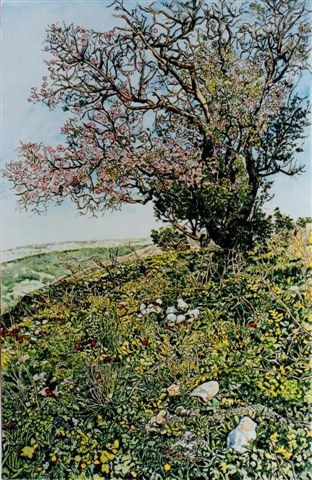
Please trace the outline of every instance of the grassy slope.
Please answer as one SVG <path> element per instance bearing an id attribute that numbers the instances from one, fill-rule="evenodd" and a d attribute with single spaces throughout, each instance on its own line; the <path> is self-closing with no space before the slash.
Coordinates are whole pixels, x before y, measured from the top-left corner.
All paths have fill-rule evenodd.
<path id="1" fill-rule="evenodd" d="M 4 365 L 3 417 L 4 429 L 4 478 L 99 479 L 208 479 L 257 480 L 308 479 L 308 404 L 310 397 L 307 367 L 311 333 L 307 318 L 311 291 L 308 287 L 309 253 L 301 238 L 295 237 L 289 250 L 279 240 L 266 252 L 253 252 L 246 261 L 238 256 L 227 257 L 221 252 L 202 254 L 198 252 L 168 253 L 127 264 L 111 265 L 79 280 L 73 277 L 25 299 L 4 318 L 2 361 Z M 257 421 L 257 439 L 249 452 L 239 456 L 226 448 L 227 435 L 245 414 Z M 168 325 L 165 310 L 182 297 L 192 307 L 200 308 L 200 317 L 191 324 Z M 206 380 L 219 380 L 220 392 L 212 402 L 204 404 L 188 395 L 193 388 Z M 163 409 L 167 411 L 167 422 L 149 434 L 146 429 L 151 416 Z M 179 396 L 169 396 L 167 389 L 173 383 L 179 384 Z M 154 305 L 155 312 L 140 314 L 141 303 Z"/>
<path id="2" fill-rule="evenodd" d="M 78 249 L 36 254 L 3 263 L 1 267 L 2 307 L 4 311 L 16 304 L 17 300 L 22 296 L 33 291 L 50 284 L 63 277 L 78 272 L 82 273 L 91 269 L 97 268 L 111 257 L 123 256 L 132 252 L 134 248 L 126 245 L 122 245 L 114 247 L 85 247 Z M 134 249 L 144 247 L 144 244 L 138 245 Z"/>

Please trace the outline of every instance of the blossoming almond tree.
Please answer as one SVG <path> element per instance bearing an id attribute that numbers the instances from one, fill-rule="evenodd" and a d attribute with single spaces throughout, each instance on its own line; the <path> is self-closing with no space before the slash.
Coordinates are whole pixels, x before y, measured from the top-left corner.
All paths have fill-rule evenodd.
<path id="1" fill-rule="evenodd" d="M 308 103 L 298 95 L 297 85 L 303 70 L 307 67 L 309 28 L 305 3 L 300 0 L 217 1 L 194 0 L 145 3 L 129 11 L 126 1 L 116 0 L 112 4 L 123 24 L 108 32 L 98 32 L 71 25 L 51 25 L 47 31 L 45 50 L 50 57 L 46 62 L 48 71 L 39 89 L 33 88 L 30 101 L 42 101 L 52 108 L 60 105 L 72 115 L 62 129 L 64 143 L 55 147 L 32 143 L 22 144 L 19 159 L 7 165 L 5 174 L 13 183 L 21 206 L 39 211 L 53 200 L 59 202 L 68 197 L 75 202 L 81 212 L 94 213 L 117 207 L 122 203 L 154 203 L 156 215 L 197 240 L 205 235 L 223 247 L 232 248 L 252 242 L 253 228 L 270 175 L 280 172 L 293 176 L 303 170 L 295 161 L 307 122 Z"/>

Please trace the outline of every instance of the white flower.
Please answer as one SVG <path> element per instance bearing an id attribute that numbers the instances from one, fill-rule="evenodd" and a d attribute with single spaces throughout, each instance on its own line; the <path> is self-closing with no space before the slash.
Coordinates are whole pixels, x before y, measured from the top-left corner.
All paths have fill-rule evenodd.
<path id="1" fill-rule="evenodd" d="M 158 299 L 156 299 L 155 303 L 159 305 L 162 305 L 162 301 L 159 297 Z"/>
<path id="2" fill-rule="evenodd" d="M 177 320 L 177 316 L 173 313 L 171 313 L 167 314 L 167 317 L 166 317 L 169 322 L 175 322 Z"/>
<path id="3" fill-rule="evenodd" d="M 181 323 L 185 321 L 186 319 L 185 315 L 181 314 L 177 316 L 177 323 Z"/>
<path id="4" fill-rule="evenodd" d="M 46 374 L 47 373 L 43 372 L 39 374 L 35 374 L 33 377 L 33 379 L 36 383 L 36 381 L 44 381 L 45 379 Z"/>

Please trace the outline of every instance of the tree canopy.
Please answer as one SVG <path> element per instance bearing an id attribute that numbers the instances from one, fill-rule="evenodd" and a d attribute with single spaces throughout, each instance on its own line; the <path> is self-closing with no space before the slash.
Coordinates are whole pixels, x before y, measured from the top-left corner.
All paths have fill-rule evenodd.
<path id="1" fill-rule="evenodd" d="M 156 215 L 195 239 L 205 235 L 224 247 L 232 248 L 251 240 L 271 175 L 281 172 L 291 176 L 303 170 L 296 160 L 307 123 L 308 103 L 297 87 L 308 62 L 310 29 L 306 4 L 302 0 L 214 1 L 196 0 L 143 3 L 130 10 L 122 0 L 116 0 L 111 4 L 119 18 L 117 27 L 107 32 L 99 32 L 72 25 L 51 25 L 48 29 L 44 48 L 49 56 L 46 61 L 48 73 L 43 77 L 41 87 L 32 89 L 30 101 L 40 101 L 53 108 L 59 105 L 72 115 L 63 128 L 64 142 L 55 147 L 32 143 L 21 144 L 20 158 L 7 165 L 6 175 L 13 182 L 20 205 L 40 211 L 52 201 L 61 202 L 66 196 L 73 200 L 80 211 L 91 214 L 118 207 L 123 203 L 154 203 Z"/>

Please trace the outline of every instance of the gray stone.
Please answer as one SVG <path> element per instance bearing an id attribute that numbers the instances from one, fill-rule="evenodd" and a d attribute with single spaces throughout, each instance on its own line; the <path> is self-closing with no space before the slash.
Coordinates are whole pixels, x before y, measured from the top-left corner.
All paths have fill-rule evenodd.
<path id="1" fill-rule="evenodd" d="M 227 440 L 227 444 L 228 448 L 232 448 L 239 453 L 243 453 L 247 451 L 249 445 L 252 441 L 256 439 L 256 430 L 257 424 L 251 418 L 246 416 L 242 418 L 242 419 L 237 427 L 229 433 Z"/>
<path id="2" fill-rule="evenodd" d="M 208 381 L 210 382 L 206 382 L 199 386 L 194 389 L 190 394 L 190 396 L 194 397 L 198 397 L 202 399 L 205 403 L 211 400 L 218 393 L 219 389 L 219 383 L 216 381 Z"/>

